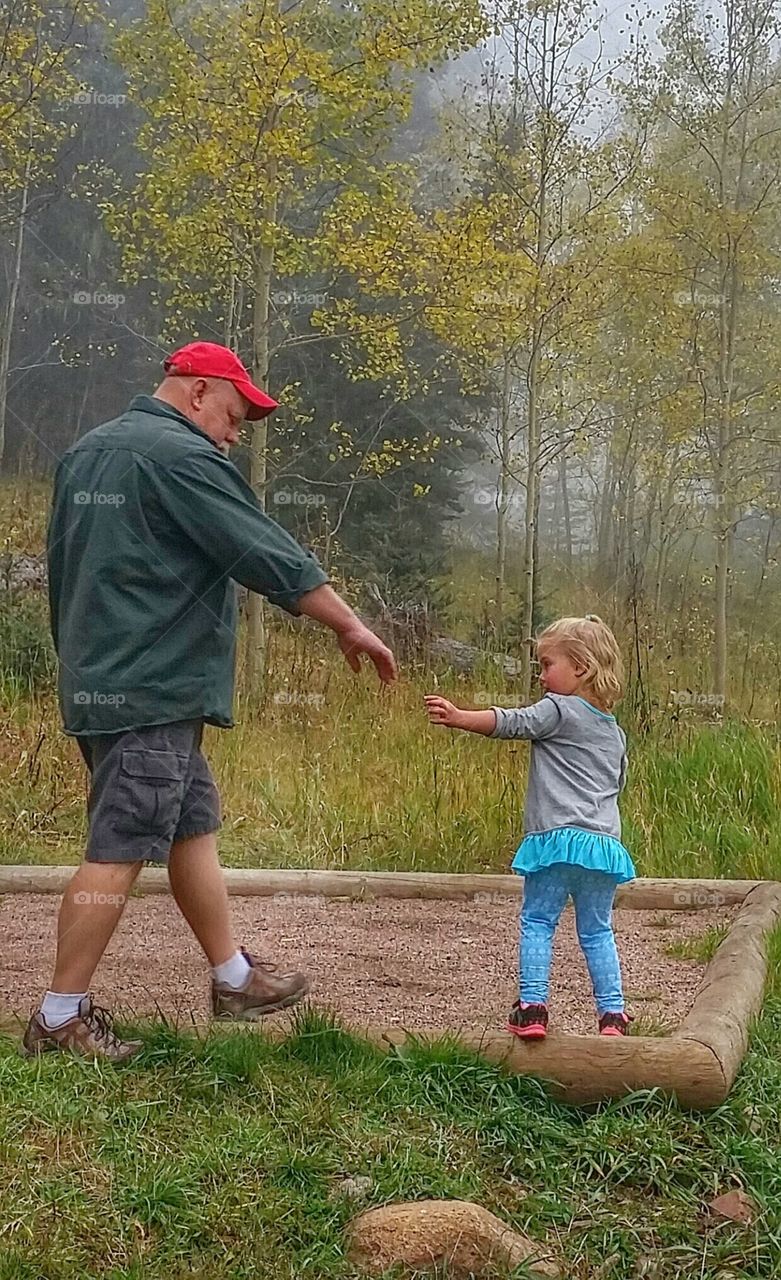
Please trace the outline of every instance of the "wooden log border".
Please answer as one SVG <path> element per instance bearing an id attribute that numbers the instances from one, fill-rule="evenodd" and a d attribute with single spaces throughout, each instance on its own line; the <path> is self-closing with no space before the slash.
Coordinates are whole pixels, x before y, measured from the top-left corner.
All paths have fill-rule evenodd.
<path id="1" fill-rule="evenodd" d="M 696 1110 L 718 1106 L 727 1098 L 748 1047 L 751 1024 L 761 1008 L 767 971 L 769 937 L 781 921 L 781 882 L 769 881 L 640 878 L 619 888 L 615 905 L 622 909 L 677 911 L 739 906 L 738 913 L 729 932 L 710 961 L 689 1014 L 669 1037 L 606 1038 L 551 1032 L 543 1042 L 526 1043 L 504 1031 L 454 1028 L 447 1034 L 508 1072 L 540 1078 L 555 1098 L 579 1105 L 625 1096 L 635 1091 L 657 1088 Z M 522 898 L 521 876 L 302 870 L 225 869 L 229 894 L 245 896 L 319 896 L 344 901 L 402 898 L 494 900 L 492 896 Z M 63 893 L 75 869 L 71 866 L 1 866 L 0 893 Z M 351 1026 L 347 1028 L 386 1051 L 401 1052 L 409 1041 L 425 1042 L 442 1039 L 443 1031 Z M 144 868 L 133 893 L 152 894 L 170 892 L 165 868 Z M 275 1038 L 290 1033 L 279 1025 L 268 1028 Z"/>
<path id="2" fill-rule="evenodd" d="M 247 869 L 225 868 L 224 873 L 229 894 L 241 896 L 309 896 L 371 900 L 376 898 L 478 900 L 490 902 L 493 896 L 523 898 L 523 878 L 515 875 L 438 873 L 434 872 L 342 871 L 283 869 Z M 619 887 L 616 902 L 617 908 L 675 911 L 740 905 L 753 887 L 768 882 L 749 880 L 639 878 Z M 77 866 L 27 865 L 0 865 L 0 893 L 63 893 Z M 133 890 L 133 896 L 170 892 L 165 868 L 144 867 Z"/>

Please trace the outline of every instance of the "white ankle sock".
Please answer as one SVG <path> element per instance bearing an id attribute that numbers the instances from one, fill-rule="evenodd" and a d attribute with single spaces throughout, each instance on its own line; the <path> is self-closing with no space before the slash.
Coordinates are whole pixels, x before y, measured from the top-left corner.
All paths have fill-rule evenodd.
<path id="1" fill-rule="evenodd" d="M 236 990 L 242 989 L 246 983 L 247 977 L 250 972 L 250 966 L 242 952 L 238 949 L 231 958 L 211 970 L 216 982 L 226 985 Z"/>
<path id="2" fill-rule="evenodd" d="M 55 1029 L 78 1015 L 80 1002 L 88 993 L 65 994 L 47 991 L 41 1005 L 40 1014 L 48 1029 Z"/>

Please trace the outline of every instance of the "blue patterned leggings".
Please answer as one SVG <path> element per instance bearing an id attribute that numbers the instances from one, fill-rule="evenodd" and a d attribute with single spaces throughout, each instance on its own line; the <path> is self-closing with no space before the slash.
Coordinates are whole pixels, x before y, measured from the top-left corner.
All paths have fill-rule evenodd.
<path id="1" fill-rule="evenodd" d="M 566 863 L 557 863 L 525 875 L 523 904 L 521 916 L 520 963 L 520 996 L 523 1003 L 547 1003 L 554 933 L 569 895 L 573 898 L 578 937 L 587 963 L 599 1016 L 606 1012 L 623 1012 L 624 1008 L 620 966 L 611 920 L 616 881 L 606 873 Z"/>

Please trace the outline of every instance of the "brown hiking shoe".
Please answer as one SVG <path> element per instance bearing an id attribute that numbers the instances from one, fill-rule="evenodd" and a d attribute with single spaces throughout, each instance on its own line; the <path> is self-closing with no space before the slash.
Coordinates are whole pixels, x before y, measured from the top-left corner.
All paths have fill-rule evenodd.
<path id="1" fill-rule="evenodd" d="M 80 1002 L 78 1015 L 56 1028 L 49 1028 L 42 1019 L 40 1009 L 33 1012 L 23 1039 L 22 1053 L 29 1057 L 52 1051 L 70 1051 L 82 1056 L 106 1059 L 115 1062 L 123 1062 L 134 1056 L 143 1046 L 143 1041 L 122 1041 L 112 1030 L 112 1015 L 106 1010 L 95 1006 L 90 995 L 86 995 Z"/>
<path id="2" fill-rule="evenodd" d="M 297 972 L 281 972 L 275 963 L 258 960 L 241 947 L 242 953 L 251 967 L 244 987 L 238 990 L 212 980 L 212 1012 L 216 1019 L 254 1020 L 266 1014 L 286 1008 L 300 1001 L 309 990 L 309 982 L 304 974 Z"/>

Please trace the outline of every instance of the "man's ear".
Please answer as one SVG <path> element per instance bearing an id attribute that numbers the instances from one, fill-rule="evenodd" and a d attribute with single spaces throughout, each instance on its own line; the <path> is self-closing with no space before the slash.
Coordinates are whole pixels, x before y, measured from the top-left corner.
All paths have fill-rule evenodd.
<path id="1" fill-rule="evenodd" d="M 199 407 L 208 387 L 208 381 L 204 378 L 199 377 L 193 382 L 191 389 L 191 398 Z"/>

